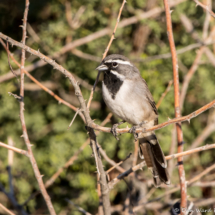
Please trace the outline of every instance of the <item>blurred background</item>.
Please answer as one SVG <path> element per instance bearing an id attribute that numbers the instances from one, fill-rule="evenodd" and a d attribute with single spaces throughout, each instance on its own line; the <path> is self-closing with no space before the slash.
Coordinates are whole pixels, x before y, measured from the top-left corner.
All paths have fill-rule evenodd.
<path id="1" fill-rule="evenodd" d="M 98 65 L 106 48 L 113 30 L 122 1 L 117 0 L 75 0 L 71 1 L 61 0 L 50 0 L 42 1 L 30 0 L 26 44 L 32 48 L 48 56 L 53 56 L 60 52 L 54 60 L 80 78 L 79 81 L 84 98 L 88 99 L 97 74 L 95 69 Z M 127 0 L 121 16 L 122 25 L 117 30 L 108 54 L 118 53 L 124 55 L 133 61 L 140 71 L 142 76 L 146 80 L 156 103 L 157 103 L 172 79 L 172 66 L 171 55 L 162 55 L 170 52 L 166 28 L 163 1 L 153 0 Z M 60 103 L 44 91 L 27 77 L 25 77 L 25 115 L 27 128 L 33 151 L 45 183 L 75 154 L 88 138 L 82 119 L 78 115 L 69 131 L 67 129 L 75 113 L 72 109 Z M 173 30 L 177 50 L 182 50 L 178 55 L 180 87 L 182 86 L 187 74 L 192 66 L 197 54 L 209 36 L 210 43 L 202 53 L 189 84 L 182 109 L 182 115 L 187 115 L 213 100 L 215 96 L 215 53 L 214 18 L 207 15 L 201 7 L 197 7 L 193 1 L 169 1 L 174 5 L 172 14 Z M 68 203 L 67 198 L 94 215 L 98 212 L 97 177 L 95 163 L 91 149 L 88 144 L 77 156 L 72 165 L 68 165 L 56 179 L 47 189 L 57 214 L 82 214 L 76 207 Z M 135 207 L 163 195 L 159 200 L 145 205 L 136 212 L 136 214 L 169 214 L 170 207 L 180 199 L 180 191 L 168 195 L 167 192 L 179 183 L 177 161 L 173 160 L 169 165 L 172 184 L 170 188 L 153 189 L 151 173 L 145 168 L 126 178 L 127 184 L 123 181 L 117 184 L 110 193 L 113 214 L 127 214 Z M 7 143 L 12 142 L 16 148 L 26 149 L 22 134 L 22 130 L 19 115 L 19 102 L 7 93 L 10 92 L 19 95 L 19 82 L 10 71 L 7 54 L 0 44 L 0 141 Z M 49 214 L 41 194 L 26 202 L 29 197 L 38 190 L 38 185 L 28 158 L 15 152 L 11 164 L 12 180 L 16 199 L 19 204 L 24 204 L 24 209 L 30 214 Z M 61 73 L 49 65 L 37 66 L 38 58 L 26 52 L 26 69 L 37 79 L 61 98 L 77 107 L 79 103 L 75 96 L 73 87 Z M 184 150 L 207 144 L 215 143 L 215 113 L 212 109 L 187 122 L 183 123 L 184 145 Z M 17 41 L 21 41 L 22 35 L 22 22 L 25 5 L 25 0 L 0 0 L 0 31 Z M 97 136 L 98 141 L 108 157 L 117 163 L 126 158 L 129 154 L 134 152 L 134 139 L 132 134 L 122 134 L 119 142 L 110 134 L 100 132 Z M 215 207 L 214 188 L 215 170 L 199 180 L 203 182 L 212 182 L 209 186 L 194 185 L 188 187 L 188 199 L 198 207 L 207 209 Z M 184 164 L 187 182 L 215 162 L 214 150 L 209 150 L 185 158 Z M 155 132 L 165 154 L 168 155 L 177 152 L 175 126 L 171 125 Z M 109 112 L 102 98 L 101 91 L 101 76 L 91 107 L 91 116 L 98 125 L 105 119 Z M 174 92 L 172 86 L 159 107 L 159 123 L 166 121 L 170 118 L 174 118 Z M 0 182 L 5 189 L 9 191 L 8 176 L 8 149 L 0 148 Z M 0 191 L 0 202 L 16 213 L 12 204 L 4 193 Z M 127 170 L 135 163 L 133 155 L 123 163 L 122 167 Z M 9 46 L 16 59 L 20 62 L 21 49 Z M 66 51 L 62 50 L 66 45 L 78 41 L 83 38 L 81 43 L 72 49 Z M 120 172 L 116 169 L 109 173 L 110 180 L 115 178 Z M 112 166 L 103 158 L 104 169 L 107 170 Z M 118 120 L 113 117 L 107 125 L 109 127 Z M 19 73 L 18 67 L 11 61 L 14 72 Z M 210 4 L 211 0 L 203 0 L 203 4 Z M 146 19 L 142 16 L 150 11 Z M 215 2 L 211 6 L 215 11 Z M 84 39 L 91 34 L 91 39 Z"/>

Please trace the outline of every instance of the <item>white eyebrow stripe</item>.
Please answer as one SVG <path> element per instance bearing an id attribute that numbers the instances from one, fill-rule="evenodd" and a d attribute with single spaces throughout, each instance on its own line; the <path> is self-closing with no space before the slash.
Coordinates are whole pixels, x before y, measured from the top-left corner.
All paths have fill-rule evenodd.
<path id="1" fill-rule="evenodd" d="M 133 66 L 129 61 L 118 60 L 114 60 L 110 59 L 110 60 L 105 61 L 105 63 L 109 63 L 114 62 L 121 64 L 123 64 Z"/>
<path id="2" fill-rule="evenodd" d="M 111 70 L 110 71 L 111 73 L 117 76 L 120 80 L 124 80 L 125 78 L 125 76 L 121 74 L 118 73 L 118 72 Z"/>

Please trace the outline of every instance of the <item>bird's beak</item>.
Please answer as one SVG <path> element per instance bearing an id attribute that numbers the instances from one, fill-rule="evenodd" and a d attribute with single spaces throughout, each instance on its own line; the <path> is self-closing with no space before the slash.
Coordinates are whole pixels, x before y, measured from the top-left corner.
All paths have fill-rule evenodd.
<path id="1" fill-rule="evenodd" d="M 99 65 L 96 69 L 96 70 L 101 71 L 109 70 L 108 69 L 108 67 L 104 64 Z"/>

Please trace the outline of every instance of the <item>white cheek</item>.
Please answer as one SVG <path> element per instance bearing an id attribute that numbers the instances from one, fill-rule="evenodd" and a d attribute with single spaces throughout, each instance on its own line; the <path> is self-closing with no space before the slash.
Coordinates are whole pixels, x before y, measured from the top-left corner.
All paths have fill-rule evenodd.
<path id="1" fill-rule="evenodd" d="M 121 80 L 125 80 L 125 76 L 121 74 L 120 74 L 117 72 L 113 70 L 110 71 L 110 72 L 115 75 Z"/>

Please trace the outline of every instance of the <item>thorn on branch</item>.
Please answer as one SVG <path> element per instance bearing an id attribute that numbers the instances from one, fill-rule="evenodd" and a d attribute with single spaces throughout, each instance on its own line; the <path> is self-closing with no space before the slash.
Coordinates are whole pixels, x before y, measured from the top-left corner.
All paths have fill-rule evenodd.
<path id="1" fill-rule="evenodd" d="M 20 102 L 21 100 L 22 102 L 22 97 L 17 95 L 10 92 L 7 93 L 11 96 L 12 96 Z"/>
<path id="2" fill-rule="evenodd" d="M 75 114 L 70 124 L 69 125 L 68 129 L 67 130 L 70 128 L 74 121 L 78 113 L 82 111 L 82 109 L 78 109 Z"/>

